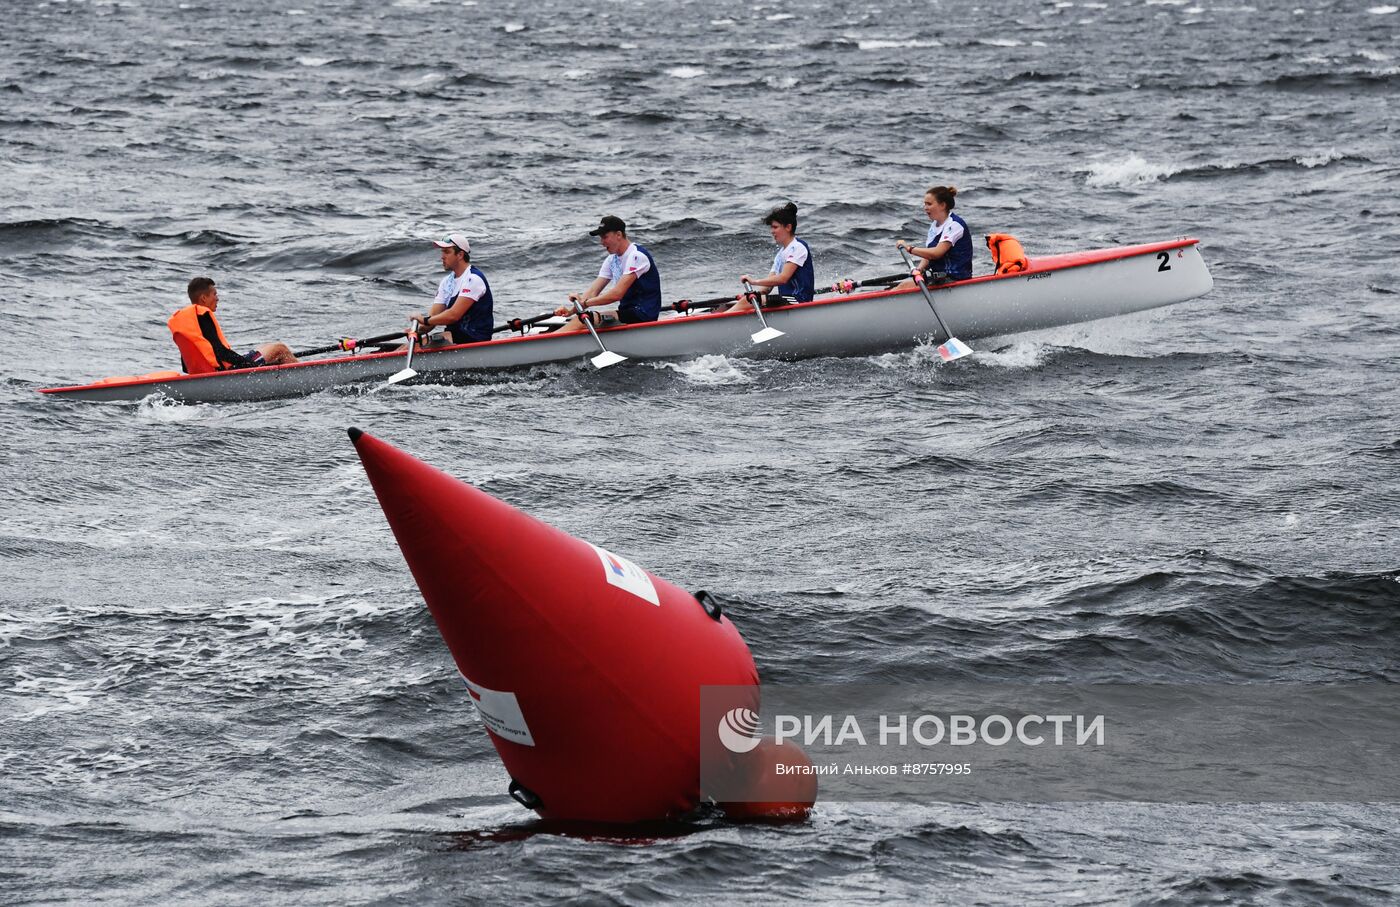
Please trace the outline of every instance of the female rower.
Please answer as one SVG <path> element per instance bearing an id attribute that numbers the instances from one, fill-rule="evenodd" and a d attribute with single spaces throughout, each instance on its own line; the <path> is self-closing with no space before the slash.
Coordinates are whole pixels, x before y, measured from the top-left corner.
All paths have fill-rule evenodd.
<path id="1" fill-rule="evenodd" d="M 909 250 L 911 255 L 924 260 L 920 267 L 924 273 L 926 282 L 931 284 L 971 278 L 972 274 L 973 245 L 970 231 L 964 219 L 952 213 L 957 189 L 951 186 L 936 186 L 927 190 L 924 197 L 924 209 L 931 222 L 924 247 L 898 240 L 897 247 Z"/>
<path id="2" fill-rule="evenodd" d="M 795 298 L 797 302 L 808 302 L 813 299 L 815 286 L 813 261 L 810 248 L 806 241 L 795 236 L 797 224 L 797 205 L 789 202 L 771 211 L 760 220 L 769 226 L 772 237 L 778 247 L 769 276 L 757 279 L 745 274 L 739 279 L 758 289 L 776 288 L 780 295 Z M 745 294 L 739 294 L 737 302 L 729 311 L 747 311 L 753 308 Z"/>

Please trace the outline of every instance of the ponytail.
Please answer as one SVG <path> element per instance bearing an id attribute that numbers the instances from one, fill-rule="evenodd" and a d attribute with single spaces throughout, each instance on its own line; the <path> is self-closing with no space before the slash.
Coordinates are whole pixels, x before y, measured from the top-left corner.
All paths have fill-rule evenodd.
<path id="1" fill-rule="evenodd" d="M 762 223 L 767 224 L 777 223 L 796 230 L 797 224 L 797 205 L 791 201 L 773 209 L 761 219 Z"/>
<path id="2" fill-rule="evenodd" d="M 951 211 L 954 208 L 957 191 L 956 187 L 950 186 L 935 186 L 928 189 L 925 194 L 933 196 L 937 201 Z"/>

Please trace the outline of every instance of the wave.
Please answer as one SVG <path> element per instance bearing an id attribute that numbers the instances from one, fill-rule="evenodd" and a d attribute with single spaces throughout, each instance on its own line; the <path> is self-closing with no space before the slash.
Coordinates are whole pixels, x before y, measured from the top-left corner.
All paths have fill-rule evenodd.
<path id="1" fill-rule="evenodd" d="M 1159 181 L 1174 180 L 1207 180 L 1219 177 L 1251 173 L 1306 170 L 1329 166 L 1336 163 L 1373 163 L 1369 158 L 1343 153 L 1334 148 L 1287 158 L 1277 158 L 1231 163 L 1215 163 L 1192 166 L 1150 162 L 1134 152 L 1124 158 L 1099 161 L 1090 164 L 1087 171 L 1086 182 L 1090 187 L 1129 189 Z"/>
<path id="2" fill-rule="evenodd" d="M 1346 678 L 1395 681 L 1400 678 L 1400 663 L 1393 654 L 1400 649 L 1400 573 L 1326 573 L 1319 575 L 1275 575 L 1253 564 L 1196 556 L 1193 563 L 1085 586 L 1059 595 L 1052 601 L 1087 631 L 1071 639 L 1049 641 L 1032 661 L 1079 678 L 1094 673 L 1085 662 L 1116 672 L 1130 666 L 1159 678 L 1163 670 L 1198 682 L 1208 675 L 1268 680 Z"/>
<path id="3" fill-rule="evenodd" d="M 402 240 L 373 246 L 319 261 L 322 267 L 339 270 L 353 270 L 358 272 L 380 270 L 385 273 L 398 271 L 406 262 L 423 260 L 425 253 L 425 243 L 418 240 Z M 314 264 L 310 259 L 313 253 L 306 253 L 304 264 Z"/>
<path id="4" fill-rule="evenodd" d="M 1086 182 L 1089 186 L 1099 188 L 1130 188 L 1150 183 L 1179 172 L 1180 168 L 1175 165 L 1150 163 L 1134 152 L 1126 158 L 1117 160 L 1098 162 L 1090 164 Z"/>
<path id="5" fill-rule="evenodd" d="M 0 242 L 10 243 L 15 240 L 31 241 L 42 245 L 91 237 L 112 229 L 111 225 L 103 221 L 85 218 L 39 218 L 5 222 L 0 222 Z"/>
<path id="6" fill-rule="evenodd" d="M 1287 74 L 1257 83 L 1260 87 L 1271 88 L 1288 92 L 1352 93 L 1359 92 L 1392 92 L 1400 82 L 1400 70 L 1388 70 L 1383 72 L 1367 71 L 1335 72 L 1303 74 Z"/>
<path id="7" fill-rule="evenodd" d="M 995 858 L 1012 856 L 1023 858 L 1039 853 L 1039 849 L 1019 833 L 1012 831 L 986 831 L 964 825 L 948 826 L 931 823 L 922 823 L 876 842 L 872 850 L 876 860 L 896 858 L 917 861 L 955 857 L 975 863 L 985 863 Z"/>
<path id="8" fill-rule="evenodd" d="M 1279 878 L 1252 871 L 1199 875 L 1171 882 L 1169 892 L 1141 903 L 1147 904 L 1273 902 L 1278 903 L 1332 903 L 1343 904 L 1388 902 L 1394 895 L 1393 891 L 1345 882 L 1336 874 L 1324 881 L 1306 878 Z"/>

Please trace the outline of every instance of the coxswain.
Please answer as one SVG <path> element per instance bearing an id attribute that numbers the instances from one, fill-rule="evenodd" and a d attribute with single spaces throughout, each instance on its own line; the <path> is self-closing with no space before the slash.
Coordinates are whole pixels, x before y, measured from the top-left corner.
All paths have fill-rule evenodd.
<path id="1" fill-rule="evenodd" d="M 895 244 L 923 261 L 919 267 L 923 271 L 926 283 L 932 285 L 952 281 L 969 279 L 972 275 L 973 245 L 971 233 L 965 221 L 953 212 L 957 188 L 949 186 L 936 186 L 926 190 L 923 207 L 930 221 L 925 247 L 900 240 Z M 912 286 L 912 282 L 905 282 L 901 287 Z"/>
<path id="2" fill-rule="evenodd" d="M 815 286 L 813 259 L 809 244 L 795 235 L 797 226 L 797 205 L 791 201 L 771 211 L 760 220 L 769 226 L 772 237 L 778 247 L 768 277 L 755 278 L 746 274 L 740 277 L 740 282 L 762 290 L 776 288 L 778 296 L 793 298 L 799 303 L 813 301 Z M 739 294 L 737 303 L 730 307 L 730 311 L 747 311 L 753 308 L 747 294 Z"/>
<path id="3" fill-rule="evenodd" d="M 588 234 L 599 238 L 600 243 L 608 253 L 596 278 L 587 290 L 567 297 L 585 310 L 618 302 L 617 312 L 595 313 L 603 326 L 657 321 L 662 305 L 659 271 L 651 254 L 646 248 L 629 240 L 624 221 L 616 216 L 607 215 L 601 218 L 599 225 Z M 583 325 L 578 317 L 572 317 L 560 328 L 561 332 L 583 330 Z M 555 315 L 564 316 L 577 313 L 573 305 L 566 305 L 555 309 Z"/>
<path id="4" fill-rule="evenodd" d="M 479 268 L 470 264 L 470 242 L 463 234 L 454 233 L 432 243 L 440 250 L 442 267 L 447 273 L 439 284 L 434 302 L 426 315 L 420 312 L 413 315 L 412 320 L 419 324 L 423 334 L 442 324 L 448 329 L 436 339 L 439 344 L 462 344 L 490 340 L 492 335 L 493 297 L 485 275 Z"/>
<path id="5" fill-rule="evenodd" d="M 218 371 L 293 363 L 298 360 L 285 344 L 278 342 L 261 345 L 245 354 L 240 354 L 231 349 L 214 314 L 219 304 L 218 290 L 210 277 L 201 276 L 191 279 L 186 290 L 191 303 L 173 314 L 167 322 L 180 353 L 183 370 L 189 374 L 200 374 Z"/>

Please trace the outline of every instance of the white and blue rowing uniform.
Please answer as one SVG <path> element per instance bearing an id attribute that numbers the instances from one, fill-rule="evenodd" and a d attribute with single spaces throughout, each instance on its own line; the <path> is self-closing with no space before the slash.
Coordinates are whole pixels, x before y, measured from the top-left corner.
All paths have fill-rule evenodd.
<path id="1" fill-rule="evenodd" d="M 621 255 L 609 255 L 603 262 L 598 277 L 607 279 L 610 285 L 615 284 L 625 275 L 632 274 L 636 278 L 619 302 L 618 317 L 622 323 L 634 323 L 654 321 L 658 319 L 662 305 L 659 272 L 651 254 L 646 248 L 631 242 Z"/>
<path id="2" fill-rule="evenodd" d="M 798 265 L 792 279 L 774 288 L 782 296 L 795 298 L 797 302 L 809 302 L 814 298 L 815 292 L 814 268 L 810 247 L 806 241 L 795 237 L 789 244 L 779 249 L 775 255 L 771 273 L 775 276 L 780 275 L 785 265 L 790 262 Z"/>
<path id="3" fill-rule="evenodd" d="M 952 247 L 943 257 L 932 262 L 929 270 L 935 273 L 944 272 L 950 280 L 962 280 L 972 277 L 973 245 L 970 231 L 962 218 L 952 212 L 943 223 L 931 222 L 926 241 L 927 248 L 936 248 L 940 242 L 949 242 Z"/>
<path id="4" fill-rule="evenodd" d="M 492 336 L 493 320 L 493 297 L 484 273 L 476 266 L 470 266 L 460 277 L 449 272 L 440 283 L 434 303 L 444 306 L 444 311 L 452 307 L 459 296 L 465 295 L 474 301 L 467 313 L 458 321 L 448 326 L 447 331 L 454 343 L 465 343 L 489 340 Z"/>

